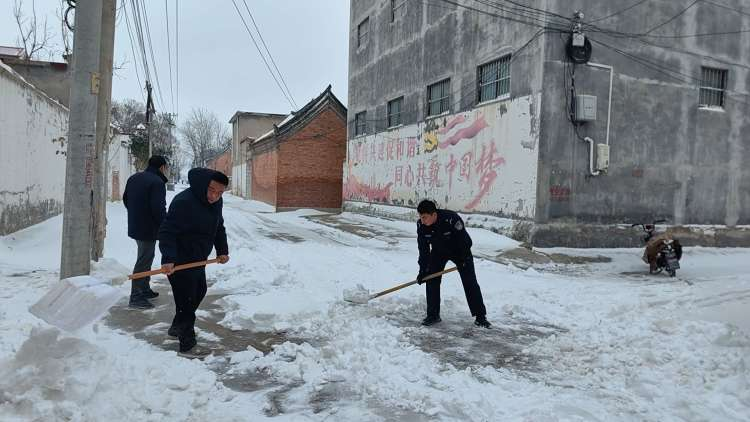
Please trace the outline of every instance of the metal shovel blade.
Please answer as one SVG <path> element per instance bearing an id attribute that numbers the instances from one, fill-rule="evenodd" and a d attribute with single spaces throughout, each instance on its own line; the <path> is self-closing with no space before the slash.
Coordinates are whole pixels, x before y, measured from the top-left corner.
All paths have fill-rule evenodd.
<path id="1" fill-rule="evenodd" d="M 36 303 L 29 308 L 30 313 L 52 325 L 67 331 L 74 331 L 95 321 L 102 317 L 124 294 L 121 290 L 115 288 L 96 278 L 89 276 L 78 276 L 61 280 L 46 294 Z"/>
<path id="2" fill-rule="evenodd" d="M 360 283 L 353 289 L 344 289 L 344 300 L 351 303 L 360 304 L 364 304 L 368 303 L 371 297 L 369 290 L 365 289 Z"/>

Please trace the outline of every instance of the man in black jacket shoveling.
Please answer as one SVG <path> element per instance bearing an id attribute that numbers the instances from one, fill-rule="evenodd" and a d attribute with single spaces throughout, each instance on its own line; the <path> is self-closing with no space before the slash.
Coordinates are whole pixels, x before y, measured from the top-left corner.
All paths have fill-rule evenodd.
<path id="1" fill-rule="evenodd" d="M 167 160 L 161 156 L 155 155 L 150 158 L 146 169 L 133 175 L 128 179 L 123 196 L 123 203 L 127 209 L 128 219 L 128 236 L 134 239 L 137 244 L 137 259 L 132 272 L 136 273 L 150 270 L 154 258 L 157 233 L 166 213 L 166 185 Z M 129 308 L 148 309 L 155 307 L 148 300 L 159 296 L 150 287 L 150 277 L 132 280 Z"/>
<path id="2" fill-rule="evenodd" d="M 426 283 L 427 315 L 421 325 L 429 326 L 441 321 L 440 316 L 440 276 L 434 279 L 422 281 L 425 276 L 442 271 L 449 260 L 454 262 L 458 269 L 471 313 L 476 318 L 475 325 L 489 329 L 491 325 L 486 318 L 486 312 L 480 288 L 477 282 L 471 250 L 472 241 L 459 215 L 453 211 L 437 209 L 435 203 L 429 200 L 422 200 L 417 207 L 419 218 L 417 226 L 419 257 L 418 261 L 420 268 L 417 279 L 419 284 Z"/>
<path id="3" fill-rule="evenodd" d="M 217 260 L 223 264 L 229 261 L 227 240 L 222 213 L 222 195 L 229 182 L 227 176 L 220 172 L 203 168 L 193 168 L 188 173 L 189 188 L 175 196 L 170 205 L 169 210 L 159 231 L 160 250 L 162 255 L 162 268 L 168 276 L 173 292 L 176 309 L 176 313 L 168 334 L 179 338 L 179 352 L 190 354 L 196 343 L 196 335 L 194 329 L 197 308 L 207 293 L 205 267 L 199 267 L 173 272 L 174 266 L 207 259 L 212 249 L 216 249 Z"/>

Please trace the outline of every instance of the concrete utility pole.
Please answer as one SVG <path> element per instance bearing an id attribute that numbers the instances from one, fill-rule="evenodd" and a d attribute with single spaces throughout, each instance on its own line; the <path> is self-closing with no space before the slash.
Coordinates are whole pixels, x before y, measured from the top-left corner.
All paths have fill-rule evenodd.
<path id="1" fill-rule="evenodd" d="M 90 273 L 90 262 L 93 189 L 96 162 L 95 158 L 97 99 L 100 88 L 99 63 L 102 8 L 102 1 L 81 1 L 76 4 L 76 10 L 70 100 L 68 144 L 66 156 L 66 170 L 60 275 L 61 279 Z"/>
<path id="2" fill-rule="evenodd" d="M 96 128 L 96 156 L 97 164 L 95 173 L 93 211 L 93 239 L 91 253 L 91 258 L 96 261 L 103 256 L 104 242 L 106 230 L 107 174 L 107 151 L 109 147 L 110 139 L 111 91 L 112 84 L 113 54 L 115 31 L 116 7 L 116 0 L 102 0 L 101 35 L 100 61 L 99 65 L 101 78 L 100 90 L 98 98 Z"/>

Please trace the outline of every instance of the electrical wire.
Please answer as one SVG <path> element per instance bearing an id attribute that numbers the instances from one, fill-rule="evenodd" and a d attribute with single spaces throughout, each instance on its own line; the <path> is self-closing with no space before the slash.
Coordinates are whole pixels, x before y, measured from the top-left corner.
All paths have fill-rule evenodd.
<path id="1" fill-rule="evenodd" d="M 254 37 L 250 29 L 235 0 L 232 0 L 232 2 L 237 12 L 237 13 L 246 29 L 248 34 L 259 53 L 270 74 L 276 83 L 285 98 L 293 108 L 297 108 L 296 107 L 293 101 L 289 96 L 284 89 L 276 76 L 272 70 Z"/>
<path id="2" fill-rule="evenodd" d="M 161 88 L 158 69 L 154 55 L 153 49 L 153 45 L 150 33 L 150 28 L 149 21 L 145 4 L 144 0 L 135 0 L 140 3 L 143 13 L 143 21 L 145 22 L 145 26 L 148 43 L 148 47 L 150 54 L 152 62 L 152 66 L 157 89 L 159 94 L 159 98 L 163 108 L 166 109 L 165 104 L 164 97 Z"/>
<path id="3" fill-rule="evenodd" d="M 168 1 L 170 0 L 164 0 L 165 8 L 165 17 L 166 25 L 167 41 L 168 57 L 169 75 L 170 91 L 170 95 L 172 106 L 173 113 L 175 109 L 175 100 L 173 87 L 172 60 L 171 41 L 171 37 L 169 25 L 169 14 Z"/>
<path id="4" fill-rule="evenodd" d="M 282 83 L 293 103 L 295 108 L 298 108 L 297 104 L 291 92 L 286 83 L 284 78 L 275 61 L 271 53 L 251 12 L 247 4 L 246 0 L 242 0 L 249 16 L 269 57 Z"/>
<path id="5" fill-rule="evenodd" d="M 131 50 L 133 55 L 134 68 L 136 72 L 136 76 L 138 83 L 139 87 L 143 87 L 139 73 L 137 55 L 135 51 L 135 46 L 134 48 L 135 43 L 133 39 L 132 33 L 128 16 L 127 8 L 123 8 L 124 15 L 128 34 L 130 41 Z M 140 93 L 145 104 L 146 100 L 143 91 L 141 88 Z"/>
<path id="6" fill-rule="evenodd" d="M 593 24 L 593 23 L 602 21 L 621 14 L 630 10 L 650 0 L 640 0 L 635 3 L 625 8 L 615 12 L 611 14 L 600 18 L 594 19 L 588 22 L 589 24 Z"/>

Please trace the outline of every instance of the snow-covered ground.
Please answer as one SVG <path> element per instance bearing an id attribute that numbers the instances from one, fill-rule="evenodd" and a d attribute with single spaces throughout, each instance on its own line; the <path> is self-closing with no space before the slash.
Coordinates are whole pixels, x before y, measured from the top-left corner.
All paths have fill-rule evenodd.
<path id="1" fill-rule="evenodd" d="M 104 320 L 74 333 L 59 332 L 26 311 L 57 279 L 60 251 L 61 216 L 0 239 L 0 420 L 79 421 L 125 420 L 162 421 L 243 420 L 344 420 L 609 421 L 748 421 L 750 406 L 750 250 L 687 248 L 677 279 L 647 275 L 638 250 L 548 250 L 544 253 L 610 257 L 612 262 L 536 265 L 526 269 L 497 262 L 494 258 L 518 243 L 484 229 L 470 229 L 478 258 L 476 268 L 493 330 L 474 328 L 457 274 L 445 275 L 442 288 L 442 324 L 429 328 L 418 326 L 424 311 L 424 288 L 411 287 L 358 306 L 342 302 L 343 291 L 360 284 L 374 292 L 411 279 L 417 274 L 415 224 L 348 213 L 332 216 L 309 210 L 275 214 L 266 205 L 226 196 L 224 214 L 229 238 L 231 263 L 209 266 L 209 297 L 198 319 L 215 327 L 199 330 L 199 343 L 221 342 L 236 334 L 241 350 L 235 344 L 202 361 L 179 358 L 169 343 L 160 343 L 170 319 L 167 280 L 158 276 L 153 283 L 161 293 L 155 312 L 126 312 L 122 303 Z M 126 237 L 126 214 L 121 202 L 109 205 L 105 260 L 94 269 L 101 278 L 120 279 L 135 262 L 135 243 Z M 248 332 L 276 337 L 272 346 L 240 341 Z"/>

